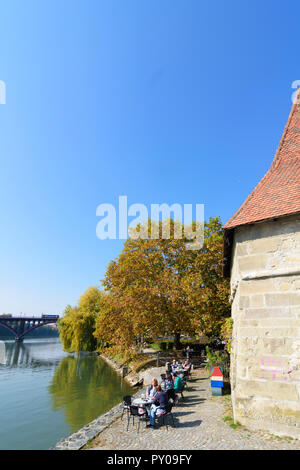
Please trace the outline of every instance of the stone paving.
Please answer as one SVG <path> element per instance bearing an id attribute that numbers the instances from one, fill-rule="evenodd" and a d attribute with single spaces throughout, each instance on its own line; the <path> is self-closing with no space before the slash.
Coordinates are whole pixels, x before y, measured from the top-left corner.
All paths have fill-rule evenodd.
<path id="1" fill-rule="evenodd" d="M 230 415 L 230 396 L 215 397 L 211 396 L 209 380 L 205 371 L 199 369 L 195 371 L 193 376 L 184 392 L 184 400 L 177 406 L 173 408 L 175 425 L 173 428 L 171 416 L 168 420 L 169 425 L 167 431 L 166 426 L 156 427 L 157 429 L 145 428 L 145 424 L 141 422 L 139 434 L 137 430 L 137 422 L 133 427 L 132 420 L 128 432 L 126 429 L 128 420 L 124 414 L 123 422 L 119 417 L 98 435 L 86 448 L 93 450 L 140 450 L 144 449 L 159 450 L 224 449 L 251 449 L 274 450 L 278 449 L 295 450 L 300 450 L 300 441 L 287 438 L 278 438 L 267 433 L 250 431 L 242 426 L 232 429 L 228 423 L 223 421 L 224 417 Z"/>

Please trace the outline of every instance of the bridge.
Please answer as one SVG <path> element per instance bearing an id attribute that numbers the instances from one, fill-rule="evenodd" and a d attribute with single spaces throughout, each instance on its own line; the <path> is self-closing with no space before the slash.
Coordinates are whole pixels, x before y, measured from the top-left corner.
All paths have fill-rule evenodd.
<path id="1" fill-rule="evenodd" d="M 0 325 L 10 331 L 15 337 L 15 341 L 23 341 L 25 335 L 31 331 L 42 326 L 49 324 L 57 323 L 59 316 L 57 315 L 43 315 L 40 317 L 27 316 L 29 317 L 22 316 L 18 316 L 14 317 L 9 315 L 0 315 Z"/>

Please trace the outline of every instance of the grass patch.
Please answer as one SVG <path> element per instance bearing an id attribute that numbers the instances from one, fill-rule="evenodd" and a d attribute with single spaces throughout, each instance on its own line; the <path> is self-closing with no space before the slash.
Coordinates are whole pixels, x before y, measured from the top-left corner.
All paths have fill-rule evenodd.
<path id="1" fill-rule="evenodd" d="M 224 422 L 231 421 L 233 421 L 233 418 L 229 416 L 225 416 L 223 419 Z"/>
<path id="2" fill-rule="evenodd" d="M 285 441 L 292 442 L 293 440 L 297 440 L 290 436 L 283 436 L 273 435 L 273 438 L 274 436 L 277 440 L 281 441 Z"/>
<path id="3" fill-rule="evenodd" d="M 133 371 L 137 373 L 138 372 L 142 371 L 150 367 L 155 367 L 156 365 L 156 359 L 154 358 L 145 358 L 147 359 L 142 359 L 136 362 L 131 364 L 131 367 Z"/>
<path id="4" fill-rule="evenodd" d="M 152 343 L 151 345 L 150 343 L 150 348 L 156 351 L 162 351 L 158 343 Z"/>
<path id="5" fill-rule="evenodd" d="M 155 367 L 157 364 L 157 358 L 154 356 L 150 356 L 145 354 L 140 354 L 134 358 L 133 358 L 129 360 L 125 360 L 120 354 L 118 355 L 108 357 L 121 367 L 122 366 L 126 366 L 133 372 L 137 373 L 141 371 L 145 370 L 151 367 Z"/>
<path id="6" fill-rule="evenodd" d="M 177 351 L 175 350 L 174 349 L 174 339 L 165 339 L 161 338 L 156 340 L 148 345 L 148 347 L 149 347 L 156 351 L 164 352 L 168 352 Z M 196 340 L 181 339 L 179 343 L 183 346 L 187 346 L 189 344 L 193 345 L 194 343 L 195 345 Z M 181 354 L 181 349 L 179 351 Z M 164 347 L 163 345 L 164 342 Z"/>
<path id="7" fill-rule="evenodd" d="M 238 422 L 234 423 L 231 423 L 230 426 L 232 429 L 236 429 L 242 425 Z"/>
<path id="8" fill-rule="evenodd" d="M 114 362 L 118 364 L 122 364 L 124 363 L 124 359 L 122 358 L 121 354 L 118 354 L 111 357 L 111 358 Z"/>
<path id="9" fill-rule="evenodd" d="M 225 423 L 229 424 L 229 425 L 232 429 L 236 429 L 242 425 L 237 421 L 235 423 L 232 415 L 227 415 L 222 418 Z M 231 413 L 231 410 L 229 409 L 228 408 L 227 413 Z"/>

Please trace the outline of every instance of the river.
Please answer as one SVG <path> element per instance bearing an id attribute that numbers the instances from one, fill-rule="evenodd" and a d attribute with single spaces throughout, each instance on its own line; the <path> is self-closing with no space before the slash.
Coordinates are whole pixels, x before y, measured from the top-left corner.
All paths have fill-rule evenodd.
<path id="1" fill-rule="evenodd" d="M 0 341 L 0 449 L 13 450 L 36 450 L 47 449 L 57 443 L 61 438 L 66 437 L 79 429 L 121 401 L 124 395 L 131 394 L 133 390 L 107 363 L 97 356 L 80 354 L 77 358 L 63 351 L 60 341 L 56 338 L 46 339 L 27 339 L 22 343 L 16 343 L 12 341 Z"/>

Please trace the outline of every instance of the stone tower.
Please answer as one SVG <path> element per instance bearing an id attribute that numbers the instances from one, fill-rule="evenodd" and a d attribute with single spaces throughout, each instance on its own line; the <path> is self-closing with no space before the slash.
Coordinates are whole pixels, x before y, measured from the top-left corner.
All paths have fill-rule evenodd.
<path id="1" fill-rule="evenodd" d="M 231 365 L 232 400 L 235 420 L 250 428 L 266 430 L 277 435 L 287 435 L 300 439 L 300 103 L 300 92 L 292 108 L 277 151 L 271 167 L 240 208 L 224 226 L 224 276 L 231 278 L 231 292 L 233 327 Z"/>

